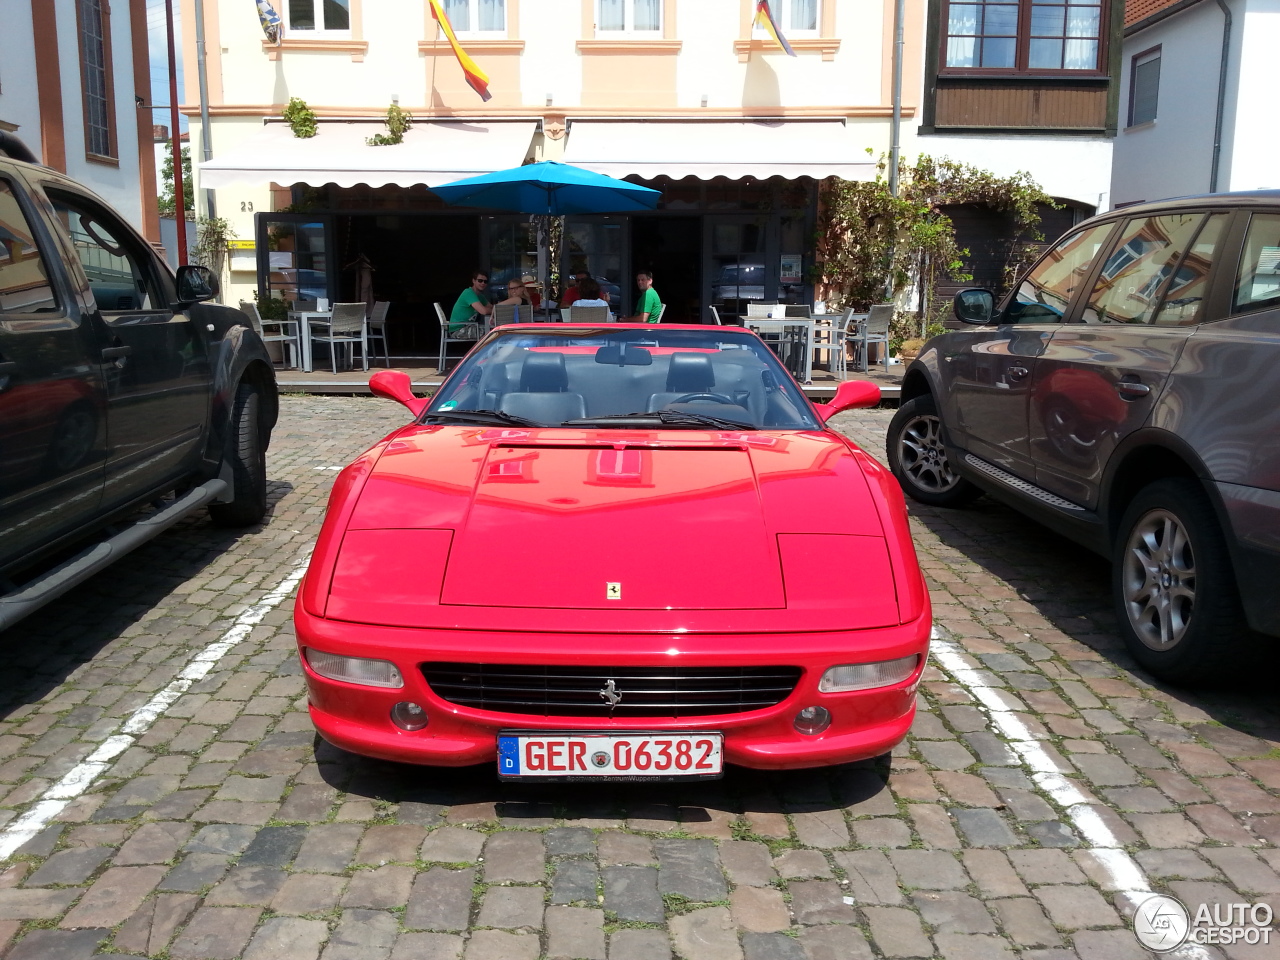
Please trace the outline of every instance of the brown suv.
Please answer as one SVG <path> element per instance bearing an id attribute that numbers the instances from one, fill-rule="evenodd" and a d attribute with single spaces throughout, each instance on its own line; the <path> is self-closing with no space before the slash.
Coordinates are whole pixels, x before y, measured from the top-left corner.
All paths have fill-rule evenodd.
<path id="1" fill-rule="evenodd" d="M 957 507 L 985 492 L 1113 560 L 1113 595 L 1120 628 L 1134 657 L 1156 676 L 1182 682 L 1224 675 L 1247 665 L 1261 635 L 1280 636 L 1280 204 L 1280 190 L 1187 198 L 1124 208 L 1082 223 L 1049 250 L 999 305 L 986 290 L 966 290 L 956 296 L 955 314 L 970 327 L 933 338 L 904 374 L 901 406 L 889 429 L 888 454 L 892 468 L 910 497 L 929 504 Z"/>

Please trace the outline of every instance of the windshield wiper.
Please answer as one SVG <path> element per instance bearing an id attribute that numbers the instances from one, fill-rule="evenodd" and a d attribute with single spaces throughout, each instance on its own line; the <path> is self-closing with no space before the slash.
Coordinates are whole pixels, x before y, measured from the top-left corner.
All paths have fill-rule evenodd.
<path id="1" fill-rule="evenodd" d="M 665 426 L 708 426 L 726 429 L 741 429 L 752 430 L 757 429 L 756 425 L 735 420 L 703 414 L 682 411 L 660 410 L 660 411 L 607 415 L 575 419 L 564 422 L 563 426 L 591 425 L 600 422 L 627 420 L 658 420 Z"/>
<path id="2" fill-rule="evenodd" d="M 431 412 L 427 414 L 423 421 L 450 421 L 467 423 L 512 425 L 538 427 L 545 427 L 546 424 L 500 411 L 490 410 L 455 410 Z"/>

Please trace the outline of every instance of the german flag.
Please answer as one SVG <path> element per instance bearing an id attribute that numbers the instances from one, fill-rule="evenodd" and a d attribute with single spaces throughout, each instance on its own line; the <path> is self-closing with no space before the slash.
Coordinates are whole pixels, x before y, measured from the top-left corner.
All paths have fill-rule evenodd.
<path id="1" fill-rule="evenodd" d="M 433 18 L 439 23 L 463 71 L 466 81 L 481 97 L 484 102 L 492 98 L 488 90 L 489 78 L 463 49 L 457 39 L 447 15 L 443 9 L 439 0 L 429 0 Z"/>
<path id="2" fill-rule="evenodd" d="M 758 26 L 767 31 L 778 45 L 790 56 L 795 58 L 796 54 L 778 28 L 770 7 L 769 0 L 758 0 L 754 22 Z M 436 0 L 432 0 L 433 6 Z"/>

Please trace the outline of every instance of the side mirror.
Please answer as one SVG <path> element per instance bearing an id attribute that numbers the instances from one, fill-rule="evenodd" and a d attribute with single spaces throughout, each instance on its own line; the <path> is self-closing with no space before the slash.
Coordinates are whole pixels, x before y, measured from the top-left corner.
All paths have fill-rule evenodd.
<path id="1" fill-rule="evenodd" d="M 419 398 L 414 396 L 410 379 L 405 372 L 394 370 L 384 370 L 376 373 L 369 379 L 369 388 L 374 395 L 396 401 L 408 408 L 415 417 L 421 414 L 430 402 L 427 398 Z"/>
<path id="2" fill-rule="evenodd" d="M 966 323 L 976 325 L 984 325 L 992 322 L 995 312 L 995 305 L 994 296 L 990 291 L 983 289 L 966 289 L 956 294 L 954 300 L 954 310 L 957 318 Z"/>
<path id="3" fill-rule="evenodd" d="M 218 276 L 208 267 L 197 265 L 183 265 L 178 268 L 176 275 L 177 302 L 185 306 L 195 303 L 216 299 L 220 291 Z"/>
<path id="4" fill-rule="evenodd" d="M 824 423 L 836 414 L 848 409 L 874 407 L 881 401 L 881 391 L 878 385 L 869 381 L 852 380 L 843 382 L 838 387 L 835 395 L 830 403 L 814 405 Z"/>

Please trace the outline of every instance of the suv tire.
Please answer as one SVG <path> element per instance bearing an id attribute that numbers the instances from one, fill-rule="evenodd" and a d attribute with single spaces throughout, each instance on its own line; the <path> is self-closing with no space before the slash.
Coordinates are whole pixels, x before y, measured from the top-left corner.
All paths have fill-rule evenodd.
<path id="1" fill-rule="evenodd" d="M 965 505 L 981 495 L 982 490 L 955 472 L 948 461 L 944 438 L 944 427 L 932 396 L 925 394 L 901 404 L 889 427 L 886 448 L 890 468 L 905 492 L 915 500 L 932 506 L 957 507 Z"/>
<path id="2" fill-rule="evenodd" d="M 1256 653 L 1236 588 L 1232 562 L 1216 516 L 1198 482 L 1188 478 L 1168 478 L 1154 482 L 1140 491 L 1125 511 L 1116 540 L 1113 568 L 1113 596 L 1119 628 L 1130 654 L 1150 673 L 1170 683 L 1192 683 L 1240 675 Z"/>
<path id="3" fill-rule="evenodd" d="M 210 517 L 217 526 L 240 527 L 256 524 L 265 516 L 267 504 L 265 453 L 261 427 L 261 397 L 259 389 L 254 384 L 242 382 L 237 387 L 224 456 L 231 469 L 234 481 L 234 499 L 225 503 L 213 503 L 209 505 Z"/>

